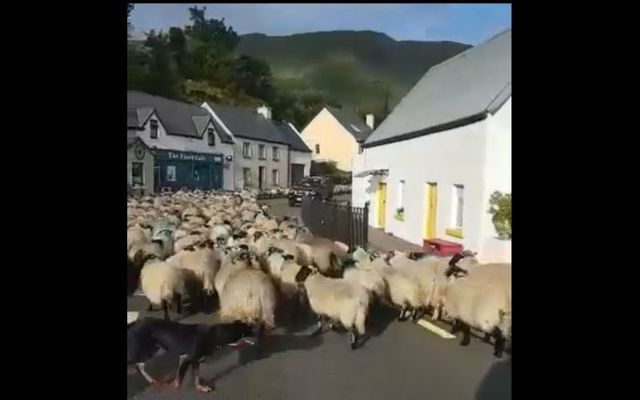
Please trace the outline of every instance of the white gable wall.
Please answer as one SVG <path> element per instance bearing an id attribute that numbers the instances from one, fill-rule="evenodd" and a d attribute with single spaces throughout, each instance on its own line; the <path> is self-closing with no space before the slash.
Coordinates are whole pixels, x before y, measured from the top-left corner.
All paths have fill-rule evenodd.
<path id="1" fill-rule="evenodd" d="M 505 193 L 511 193 L 511 117 L 511 98 L 492 116 L 487 118 L 487 144 L 485 149 L 486 161 L 484 168 L 485 192 L 483 198 L 483 203 L 488 211 L 490 195 L 496 190 Z M 490 262 L 511 261 L 511 240 L 497 240 L 495 229 L 489 213 L 484 213 L 481 225 L 483 241 L 478 249 L 482 255 L 483 261 Z"/>
<path id="2" fill-rule="evenodd" d="M 304 164 L 304 176 L 309 176 L 310 172 L 310 167 L 312 159 L 312 154 L 308 152 L 304 152 L 296 151 L 292 150 L 290 154 L 291 154 L 290 164 Z"/>

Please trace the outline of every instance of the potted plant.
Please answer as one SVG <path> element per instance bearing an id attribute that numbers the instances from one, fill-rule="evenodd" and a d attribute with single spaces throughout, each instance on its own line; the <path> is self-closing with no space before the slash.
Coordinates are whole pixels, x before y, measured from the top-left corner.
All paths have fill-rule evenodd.
<path id="1" fill-rule="evenodd" d="M 404 221 L 404 208 L 402 207 L 395 209 L 395 216 L 394 214 L 395 219 L 399 220 L 400 221 Z"/>
<path id="2" fill-rule="evenodd" d="M 504 194 L 496 190 L 491 196 L 489 201 L 490 207 L 488 211 L 492 216 L 492 221 L 499 239 L 510 240 L 512 236 L 511 219 L 511 193 Z"/>

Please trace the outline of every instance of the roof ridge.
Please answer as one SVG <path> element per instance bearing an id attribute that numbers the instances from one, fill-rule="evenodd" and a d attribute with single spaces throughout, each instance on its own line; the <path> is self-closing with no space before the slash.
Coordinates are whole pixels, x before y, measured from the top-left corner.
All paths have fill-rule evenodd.
<path id="1" fill-rule="evenodd" d="M 437 69 L 455 59 L 460 58 L 467 55 L 472 52 L 479 47 L 483 46 L 493 41 L 499 37 L 505 34 L 511 30 L 510 26 L 509 28 L 505 30 L 494 35 L 493 36 L 477 45 L 471 47 L 462 52 L 455 55 L 445 60 L 440 63 L 433 66 L 427 70 L 423 76 L 425 76 L 435 69 Z"/>

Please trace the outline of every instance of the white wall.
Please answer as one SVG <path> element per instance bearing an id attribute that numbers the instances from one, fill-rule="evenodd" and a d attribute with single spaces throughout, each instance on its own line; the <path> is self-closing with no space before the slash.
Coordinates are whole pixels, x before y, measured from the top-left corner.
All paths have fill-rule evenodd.
<path id="1" fill-rule="evenodd" d="M 483 203 L 488 210 L 490 194 L 497 190 L 506 193 L 511 193 L 511 170 L 512 166 L 511 159 L 511 98 L 492 116 L 489 116 L 487 122 L 487 144 L 485 149 L 484 182 L 485 186 L 483 198 Z M 478 250 L 483 262 L 490 262 L 511 261 L 511 240 L 498 240 L 490 214 L 484 212 L 481 224 L 482 240 Z"/>
<path id="2" fill-rule="evenodd" d="M 369 225 L 376 226 L 377 221 L 376 196 L 377 182 L 382 181 L 387 182 L 387 201 L 384 230 L 413 243 L 422 245 L 424 233 L 426 200 L 425 195 L 425 183 L 437 182 L 436 237 L 462 244 L 466 248 L 476 251 L 481 262 L 511 262 L 511 241 L 498 240 L 489 213 L 489 197 L 494 190 L 511 193 L 511 99 L 495 114 L 480 122 L 451 130 L 413 139 L 365 149 L 363 153 L 354 159 L 353 168 L 354 175 L 364 170 L 389 169 L 389 175 L 385 177 L 354 178 L 352 201 L 355 206 L 363 206 L 366 201 L 370 201 Z M 463 240 L 445 234 L 445 230 L 452 227 L 454 184 L 464 184 Z M 405 180 L 404 203 L 404 221 L 394 220 L 399 180 Z"/>
<path id="3" fill-rule="evenodd" d="M 485 154 L 483 150 L 486 142 L 485 128 L 486 120 L 474 124 L 413 139 L 365 149 L 360 158 L 354 161 L 354 174 L 362 170 L 379 169 L 389 169 L 388 177 L 367 177 L 359 182 L 360 189 L 354 189 L 353 198 L 354 205 L 362 205 L 365 201 L 370 200 L 370 224 L 376 226 L 376 187 L 379 180 L 387 181 L 387 202 L 385 219 L 386 223 L 385 230 L 410 242 L 422 245 L 424 234 L 426 201 L 425 194 L 425 183 L 435 181 L 438 185 L 436 219 L 436 237 L 460 243 L 471 249 L 477 249 L 480 241 L 482 213 L 486 212 L 486 207 L 482 204 Z M 452 227 L 453 184 L 464 184 L 463 240 L 445 234 L 445 230 Z M 405 180 L 404 205 L 404 222 L 394 219 L 399 180 Z"/>
<path id="4" fill-rule="evenodd" d="M 166 131 L 162 123 L 154 113 L 141 131 L 137 131 L 137 135 L 150 147 L 155 147 L 159 149 L 212 154 L 223 154 L 223 189 L 228 190 L 233 190 L 233 185 L 234 167 L 232 162 L 226 162 L 226 156 L 233 155 L 233 145 L 222 142 L 219 135 L 216 135 L 216 139 L 215 146 L 209 146 L 206 132 L 208 128 L 213 127 L 215 128 L 211 122 L 207 126 L 204 131 L 205 133 L 202 138 L 195 138 L 173 135 L 167 135 Z M 151 139 L 150 134 L 150 119 L 158 119 L 158 139 Z"/>
<path id="5" fill-rule="evenodd" d="M 251 168 L 252 182 L 251 187 L 257 189 L 259 177 L 259 167 L 264 165 L 266 176 L 266 189 L 277 187 L 288 187 L 287 179 L 289 166 L 287 154 L 289 150 L 288 145 L 264 141 L 249 139 L 242 137 L 236 137 L 236 142 L 234 152 L 235 176 L 234 181 L 236 190 L 244 188 L 243 168 Z M 248 159 L 243 157 L 243 143 L 249 142 L 251 146 L 251 158 Z M 272 170 L 276 168 L 279 172 L 279 185 L 272 185 Z M 259 159 L 259 144 L 265 145 L 266 149 L 266 159 Z M 279 161 L 273 161 L 273 146 L 279 147 Z"/>
<path id="6" fill-rule="evenodd" d="M 291 151 L 291 157 L 290 164 L 304 164 L 304 176 L 309 176 L 310 172 L 310 167 L 312 158 L 312 154 L 307 152 Z"/>

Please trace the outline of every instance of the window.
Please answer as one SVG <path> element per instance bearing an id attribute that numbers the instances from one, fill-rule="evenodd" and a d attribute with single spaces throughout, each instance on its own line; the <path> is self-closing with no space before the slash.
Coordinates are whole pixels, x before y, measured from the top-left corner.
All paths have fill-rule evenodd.
<path id="1" fill-rule="evenodd" d="M 208 145 L 211 146 L 215 146 L 215 133 L 213 128 L 208 128 L 208 134 L 207 132 L 208 138 Z"/>
<path id="2" fill-rule="evenodd" d="M 317 144 L 315 146 L 315 153 L 318 154 L 320 153 L 320 146 L 321 145 Z"/>
<path id="3" fill-rule="evenodd" d="M 244 142 L 243 145 L 243 156 L 246 158 L 251 158 L 251 147 L 250 143 L 246 142 Z"/>
<path id="4" fill-rule="evenodd" d="M 453 210 L 453 226 L 457 228 L 463 228 L 463 205 L 464 185 L 454 185 L 453 192 L 453 199 L 454 205 Z"/>
<path id="5" fill-rule="evenodd" d="M 259 144 L 259 159 L 263 159 L 262 160 L 266 159 L 266 146 L 261 144 L 260 146 Z"/>
<path id="6" fill-rule="evenodd" d="M 251 172 L 250 168 L 243 168 L 243 173 L 244 187 L 246 188 L 250 186 L 251 184 Z"/>
<path id="7" fill-rule="evenodd" d="M 405 182 L 404 180 L 400 180 L 398 186 L 397 198 L 397 202 L 395 216 L 396 219 L 402 221 L 404 220 L 404 194 Z"/>
<path id="8" fill-rule="evenodd" d="M 279 148 L 275 146 L 273 148 L 273 161 L 279 161 Z"/>
<path id="9" fill-rule="evenodd" d="M 153 119 L 151 120 L 150 121 L 150 138 L 153 139 L 157 139 L 158 137 L 158 121 Z"/>
<path id="10" fill-rule="evenodd" d="M 142 162 L 132 162 L 131 165 L 131 182 L 132 186 L 144 186 L 144 175 L 143 170 L 144 170 Z"/>
<path id="11" fill-rule="evenodd" d="M 176 180 L 176 166 L 174 165 L 169 165 L 167 166 L 166 175 L 166 180 L 169 182 L 175 182 Z"/>
<path id="12" fill-rule="evenodd" d="M 272 185 L 277 186 L 279 185 L 279 170 L 275 169 L 273 169 L 272 172 Z"/>

